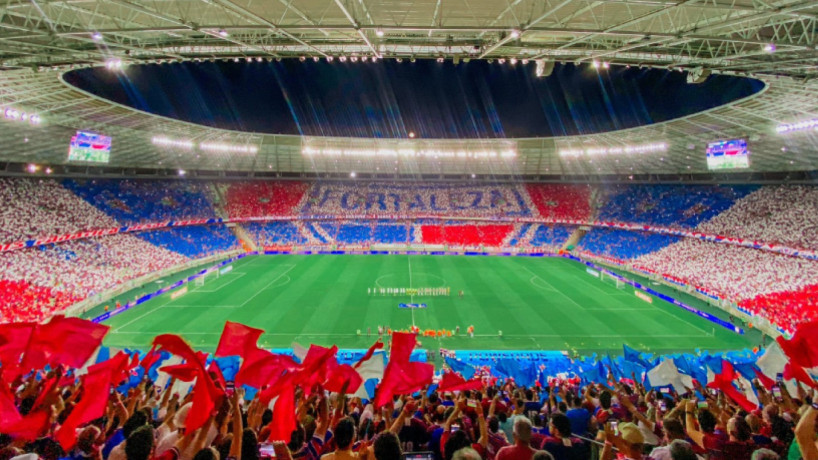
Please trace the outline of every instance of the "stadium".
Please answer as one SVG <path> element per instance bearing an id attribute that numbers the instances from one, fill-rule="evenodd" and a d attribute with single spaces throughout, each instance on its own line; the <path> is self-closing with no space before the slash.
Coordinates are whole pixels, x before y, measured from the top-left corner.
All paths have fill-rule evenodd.
<path id="1" fill-rule="evenodd" d="M 818 459 L 818 136 L 818 3 L 793 0 L 420 1 L 74 0 L 11 0 L 0 8 L 0 368 L 0 460 L 70 459 L 121 460 L 391 459 L 743 459 Z"/>

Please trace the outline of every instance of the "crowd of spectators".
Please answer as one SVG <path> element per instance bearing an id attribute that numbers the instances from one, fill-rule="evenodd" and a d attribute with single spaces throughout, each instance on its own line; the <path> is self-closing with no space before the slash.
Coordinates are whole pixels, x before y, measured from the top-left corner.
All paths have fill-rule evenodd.
<path id="1" fill-rule="evenodd" d="M 631 231 L 607 228 L 593 228 L 582 238 L 578 247 L 582 251 L 596 255 L 600 255 L 621 260 L 633 259 L 659 250 L 681 240 L 681 237 L 645 232 Z"/>
<path id="2" fill-rule="evenodd" d="M 587 220 L 591 217 L 591 188 L 587 185 L 549 184 L 526 184 L 526 189 L 530 198 L 542 218 L 550 219 Z"/>
<path id="3" fill-rule="evenodd" d="M 538 225 L 530 242 L 530 246 L 550 249 L 553 253 L 560 249 L 576 228 L 560 225 Z"/>
<path id="4" fill-rule="evenodd" d="M 299 204 L 307 190 L 311 187 L 310 183 L 294 181 L 255 181 L 253 182 L 239 182 L 217 185 L 221 190 L 225 200 L 224 206 L 230 218 L 277 216 L 285 216 L 297 214 Z"/>
<path id="5" fill-rule="evenodd" d="M 760 295 L 747 299 L 741 300 L 738 304 L 740 308 L 753 314 L 768 318 L 785 330 L 793 332 L 798 324 L 818 319 L 818 284 L 812 284 L 797 290 L 774 292 Z"/>
<path id="6" fill-rule="evenodd" d="M 118 227 L 116 221 L 111 217 L 98 210 L 62 186 L 56 180 L 19 178 L 0 178 L 0 201 L 3 205 L 0 209 L 0 243 L 13 242 L 44 237 L 68 234 L 93 229 Z"/>
<path id="7" fill-rule="evenodd" d="M 21 439 L 19 434 L 0 436 L 0 458 L 18 460 L 222 460 L 255 460 L 271 458 L 279 460 L 400 460 L 404 458 L 429 458 L 435 460 L 682 460 L 766 460 L 793 459 L 816 460 L 816 392 L 799 386 L 793 395 L 782 385 L 780 397 L 757 381 L 752 382 L 760 402 L 756 409 L 746 408 L 723 393 L 714 394 L 699 384 L 682 394 L 648 388 L 638 379 L 603 377 L 601 382 L 580 383 L 580 379 L 548 376 L 548 386 L 520 387 L 512 381 L 485 377 L 479 388 L 455 392 L 424 388 L 415 394 L 398 394 L 377 408 L 368 396 L 360 397 L 325 390 L 320 383 L 310 388 L 297 387 L 293 403 L 263 403 L 260 391 L 252 396 L 243 389 L 228 390 L 221 374 L 211 369 L 213 391 L 220 395 L 200 428 L 190 429 L 196 400 L 191 396 L 205 384 L 198 379 L 193 393 L 186 393 L 172 380 L 164 385 L 148 377 L 100 397 L 109 401 L 100 408 L 104 416 L 83 421 L 76 429 L 76 442 L 68 441 L 60 426 L 68 425 L 71 411 L 88 411 L 89 401 L 100 398 L 52 369 L 38 380 L 39 372 L 18 378 L 6 393 L 8 402 L 23 412 L 52 411 L 51 423 L 34 439 Z M 294 430 L 280 430 L 280 422 L 293 415 Z M 73 446 L 66 453 L 60 444 Z"/>
<path id="8" fill-rule="evenodd" d="M 716 244 L 693 239 L 684 239 L 679 242 L 633 260 L 634 265 L 661 274 L 668 274 L 696 286 L 701 286 L 733 301 L 738 301 L 776 292 L 797 291 L 818 281 L 818 261 L 786 256 L 758 250 L 722 244 Z"/>
<path id="9" fill-rule="evenodd" d="M 780 244 L 800 249 L 818 250 L 818 187 L 810 186 L 788 185 L 784 186 L 764 186 L 738 201 L 730 208 L 696 228 L 703 232 L 720 234 L 763 242 Z"/>
<path id="10" fill-rule="evenodd" d="M 250 222 L 243 225 L 257 246 L 261 248 L 266 246 L 289 245 L 297 244 L 302 245 L 308 242 L 307 238 L 301 234 L 298 228 L 294 223 L 286 221 L 272 221 L 270 222 Z"/>
<path id="11" fill-rule="evenodd" d="M 514 225 L 422 225 L 420 228 L 422 244 L 445 245 L 472 247 L 490 246 L 497 247 L 502 246 L 505 239 L 514 229 Z"/>
<path id="12" fill-rule="evenodd" d="M 32 284 L 25 280 L 12 280 L 0 279 L 0 323 L 27 321 L 41 321 L 52 311 L 61 311 L 77 301 L 82 300 L 80 296 L 58 291 L 49 287 L 39 286 Z"/>
<path id="13" fill-rule="evenodd" d="M 327 183 L 315 183 L 310 190 L 300 210 L 302 214 L 314 216 L 335 216 L 382 215 L 393 216 L 442 215 L 454 217 L 518 217 L 531 215 L 531 202 L 523 185 L 492 185 L 453 183 L 439 184 L 387 182 L 329 182 Z"/>
<path id="14" fill-rule="evenodd" d="M 69 179 L 62 182 L 64 186 L 100 210 L 113 217 L 122 225 L 128 225 L 176 220 L 199 219 L 208 219 L 217 217 L 213 208 L 209 185 L 203 182 L 176 180 L 132 180 L 110 179 L 77 180 Z"/>
<path id="15" fill-rule="evenodd" d="M 188 262 L 188 258 L 178 253 L 155 246 L 135 236 L 127 234 L 118 234 L 104 237 L 85 239 L 0 253 L 0 279 L 7 282 L 16 283 L 24 282 L 30 285 L 49 290 L 56 298 L 78 300 L 103 292 L 124 282 L 152 272 L 173 267 Z M 37 302 L 40 313 L 31 313 L 42 318 L 57 312 L 67 305 L 67 300 L 53 306 Z M 20 305 L 24 310 L 26 305 Z"/>
<path id="16" fill-rule="evenodd" d="M 224 252 L 241 249 L 239 241 L 229 228 L 220 224 L 213 225 L 202 225 L 175 227 L 135 233 L 134 235 L 154 245 L 183 255 L 191 259 L 201 258 Z"/>
<path id="17" fill-rule="evenodd" d="M 601 189 L 601 195 L 599 199 L 599 212 L 597 220 L 605 222 L 616 222 L 635 223 L 678 228 L 693 228 L 719 214 L 756 189 L 756 186 L 667 185 L 641 185 L 633 184 L 631 185 L 614 185 Z"/>

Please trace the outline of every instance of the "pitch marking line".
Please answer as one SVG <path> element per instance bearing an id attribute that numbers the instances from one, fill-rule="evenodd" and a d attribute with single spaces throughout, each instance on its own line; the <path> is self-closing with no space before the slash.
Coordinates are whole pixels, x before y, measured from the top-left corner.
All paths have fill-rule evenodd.
<path id="1" fill-rule="evenodd" d="M 540 277 L 535 273 L 527 267 L 520 265 L 520 266 L 534 277 L 539 279 L 547 284 L 554 292 L 559 294 L 572 303 L 580 309 L 585 311 L 585 308 L 570 297 L 558 289 L 546 280 Z M 531 284 L 538 287 L 543 288 L 537 285 L 532 282 Z"/>
<path id="2" fill-rule="evenodd" d="M 120 331 L 127 326 L 143 318 L 148 315 L 157 311 L 165 307 L 169 303 L 175 299 L 170 298 L 169 297 L 167 301 L 156 308 L 145 313 L 122 325 L 118 328 L 112 331 L 116 333 L 121 333 Z"/>
<path id="3" fill-rule="evenodd" d="M 214 289 L 204 290 L 206 289 L 196 289 L 195 293 L 196 292 L 203 293 L 213 293 L 218 291 L 232 283 L 238 279 L 242 278 L 246 273 L 234 273 L 240 276 L 231 276 L 229 280 L 226 283 L 222 284 Z M 226 278 L 229 274 L 221 276 Z M 213 284 L 216 282 L 211 283 L 209 284 Z"/>
<path id="4" fill-rule="evenodd" d="M 280 266 L 289 266 L 289 268 L 280 274 L 272 280 L 264 287 L 260 289 L 253 295 L 247 299 L 241 304 L 236 308 L 241 308 L 245 306 L 249 302 L 260 294 L 278 280 L 284 276 L 296 266 L 295 264 L 283 264 Z"/>

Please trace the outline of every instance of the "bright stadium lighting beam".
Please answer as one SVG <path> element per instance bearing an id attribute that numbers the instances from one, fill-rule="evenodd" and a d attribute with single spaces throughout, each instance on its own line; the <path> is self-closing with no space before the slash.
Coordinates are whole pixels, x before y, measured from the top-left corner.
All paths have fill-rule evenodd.
<path id="1" fill-rule="evenodd" d="M 161 136 L 156 136 L 152 138 L 152 143 L 155 145 L 189 149 L 195 148 L 195 144 L 192 140 L 178 139 L 174 139 Z"/>
<path id="2" fill-rule="evenodd" d="M 597 156 L 619 155 L 628 154 L 640 154 L 666 151 L 668 148 L 668 144 L 663 142 L 655 143 L 635 145 L 611 146 L 588 147 L 584 148 L 572 148 L 562 149 L 558 152 L 561 157 Z"/>
<path id="3" fill-rule="evenodd" d="M 776 132 L 780 134 L 786 134 L 791 132 L 808 130 L 813 129 L 818 129 L 818 119 L 810 119 L 797 122 L 785 124 L 778 125 L 776 128 Z"/>
<path id="4" fill-rule="evenodd" d="M 205 151 L 209 151 L 233 153 L 258 153 L 258 147 L 253 145 L 243 145 L 220 143 L 201 143 L 199 146 L 200 150 Z"/>
<path id="5" fill-rule="evenodd" d="M 511 148 L 503 149 L 489 149 L 473 151 L 433 149 L 395 148 L 380 148 L 376 149 L 358 148 L 318 147 L 304 146 L 302 150 L 302 155 L 307 156 L 353 157 L 388 158 L 432 158 L 436 159 L 445 158 L 472 159 L 512 159 L 517 157 L 517 151 Z"/>

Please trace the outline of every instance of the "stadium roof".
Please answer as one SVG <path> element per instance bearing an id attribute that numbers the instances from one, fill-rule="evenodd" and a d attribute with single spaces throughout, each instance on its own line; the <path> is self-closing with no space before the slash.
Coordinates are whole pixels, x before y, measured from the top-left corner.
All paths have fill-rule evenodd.
<path id="1" fill-rule="evenodd" d="M 68 140 L 76 129 L 95 130 L 114 137 L 111 165 L 128 167 L 297 172 L 452 173 L 543 175 L 566 174 L 677 174 L 705 172 L 704 145 L 711 140 L 747 137 L 752 152 L 750 171 L 801 171 L 818 169 L 818 152 L 812 132 L 776 133 L 776 125 L 818 117 L 818 36 L 818 3 L 814 1 L 690 0 L 505 0 L 414 1 L 318 0 L 291 1 L 187 0 L 139 2 L 131 0 L 64 1 L 10 0 L 0 10 L 0 105 L 38 114 L 44 121 L 38 126 L 0 119 L 1 159 L 7 161 L 65 164 Z M 610 133 L 583 136 L 514 140 L 517 158 L 496 160 L 360 158 L 305 156 L 302 146 L 313 143 L 375 149 L 392 148 L 386 141 L 306 138 L 223 131 L 147 114 L 94 97 L 66 84 L 60 76 L 70 69 L 119 61 L 124 65 L 202 59 L 326 58 L 343 56 L 376 56 L 380 58 L 509 59 L 541 60 L 547 74 L 548 62 L 598 62 L 754 76 L 768 84 L 762 92 L 725 106 L 672 121 Z M 150 139 L 157 136 L 255 146 L 258 153 L 200 152 L 153 144 Z M 558 152 L 568 149 L 616 147 L 666 141 L 669 151 L 645 154 L 565 157 Z M 472 140 L 437 142 L 453 151 L 486 149 Z"/>

